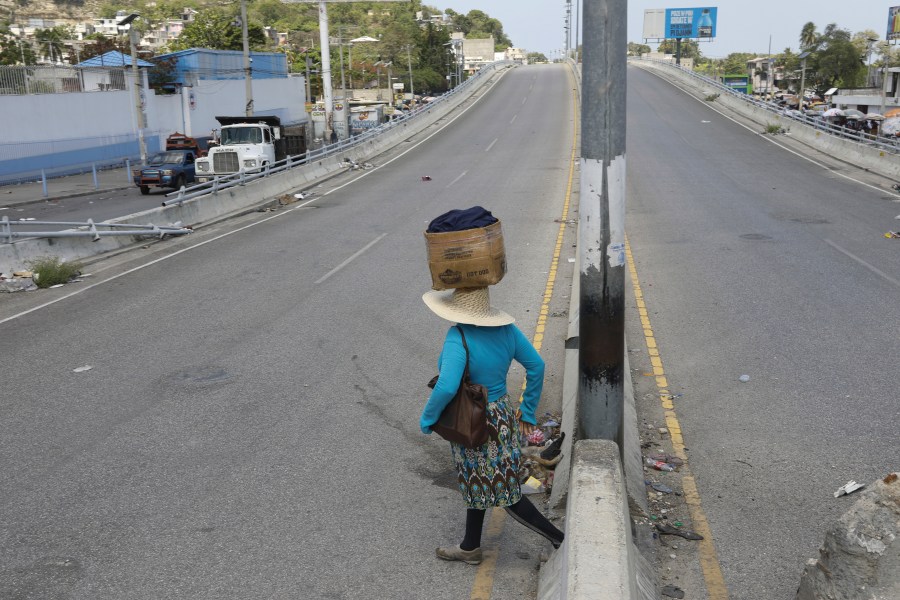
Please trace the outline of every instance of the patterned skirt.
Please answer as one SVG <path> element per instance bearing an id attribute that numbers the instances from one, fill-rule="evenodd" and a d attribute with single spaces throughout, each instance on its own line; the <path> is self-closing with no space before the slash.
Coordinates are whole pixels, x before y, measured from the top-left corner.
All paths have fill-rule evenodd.
<path id="1" fill-rule="evenodd" d="M 458 471 L 458 486 L 463 495 L 467 508 L 482 509 L 511 506 L 521 500 L 521 490 L 518 476 L 521 456 L 518 427 L 514 411 L 508 394 L 487 404 L 487 412 L 489 435 L 488 442 L 478 448 L 468 449 L 458 444 L 451 443 L 452 454 Z"/>

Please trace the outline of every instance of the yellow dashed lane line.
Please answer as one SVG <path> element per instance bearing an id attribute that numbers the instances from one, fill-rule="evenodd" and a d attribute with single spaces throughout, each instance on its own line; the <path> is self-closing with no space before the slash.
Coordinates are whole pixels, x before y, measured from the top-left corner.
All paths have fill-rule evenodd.
<path id="1" fill-rule="evenodd" d="M 566 224 L 570 207 L 576 160 L 578 121 L 577 98 L 573 93 L 573 99 L 575 106 L 575 130 L 571 152 L 567 187 L 559 229 L 536 327 L 532 342 L 537 351 L 541 351 L 549 308 L 556 279 L 565 233 Z M 506 518 L 506 512 L 500 508 L 495 508 L 490 511 L 488 524 L 482 540 L 483 560 L 477 569 L 469 600 L 489 600 L 491 596 L 497 562 L 499 555 L 499 538 L 502 533 Z M 523 400 L 520 394 L 519 403 Z M 523 382 L 522 391 L 526 384 Z"/>
<path id="2" fill-rule="evenodd" d="M 710 600 L 728 600 L 728 594 L 714 544 L 709 524 L 702 507 L 700 495 L 697 489 L 695 480 L 688 465 L 681 427 L 676 414 L 659 352 L 644 300 L 629 242 L 626 235 L 626 254 L 637 306 L 661 404 L 664 411 L 665 422 L 670 434 L 674 454 L 685 462 L 681 470 L 684 497 L 690 513 L 694 531 L 703 536 L 698 547 L 700 562 Z"/>

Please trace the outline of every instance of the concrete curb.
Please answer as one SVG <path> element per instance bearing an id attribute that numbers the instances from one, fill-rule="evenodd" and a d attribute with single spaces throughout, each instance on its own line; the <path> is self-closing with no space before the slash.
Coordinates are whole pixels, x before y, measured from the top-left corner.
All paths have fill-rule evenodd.
<path id="1" fill-rule="evenodd" d="M 554 553 L 542 569 L 538 596 L 539 600 L 558 598 L 570 600 L 629 600 L 638 598 L 638 587 L 635 575 L 636 550 L 632 542 L 631 523 L 618 447 L 614 442 L 606 440 L 580 440 L 574 446 L 566 526 L 566 539 L 562 547 Z"/>
<path id="2" fill-rule="evenodd" d="M 156 208 L 110 220 L 115 223 L 170 225 L 180 223 L 197 228 L 209 225 L 265 207 L 282 194 L 311 186 L 346 170 L 342 161 L 346 157 L 359 162 L 369 160 L 433 126 L 482 90 L 493 85 L 507 72 L 505 66 L 477 81 L 466 93 L 438 106 L 417 118 L 400 124 L 376 138 L 371 139 L 342 153 L 326 157 L 313 163 L 212 194 L 184 201 L 179 205 Z M 95 256 L 145 243 L 151 236 L 122 236 L 118 237 L 102 237 L 94 243 L 90 237 L 68 238 L 25 238 L 10 244 L 0 243 L 0 272 L 9 273 L 23 268 L 26 262 L 40 256 L 55 256 L 64 261 L 81 261 Z"/>

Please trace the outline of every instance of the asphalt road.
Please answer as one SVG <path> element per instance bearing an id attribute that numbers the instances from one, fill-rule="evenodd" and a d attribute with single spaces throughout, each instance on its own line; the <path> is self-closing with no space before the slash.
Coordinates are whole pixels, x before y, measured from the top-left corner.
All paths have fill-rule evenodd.
<path id="1" fill-rule="evenodd" d="M 91 266 L 92 278 L 62 288 L 1 300 L 0 345 L 4 374 L 0 427 L 0 597 L 89 599 L 210 598 L 416 599 L 469 597 L 478 569 L 435 559 L 434 547 L 460 541 L 465 519 L 446 442 L 419 432 L 418 419 L 447 325 L 429 312 L 419 298 L 430 286 L 422 234 L 428 221 L 446 210 L 480 204 L 502 219 L 510 272 L 491 294 L 494 302 L 516 316 L 526 336 L 534 333 L 556 241 L 568 179 L 574 124 L 571 74 L 563 65 L 513 69 L 448 127 L 423 142 L 415 138 L 374 162 L 379 169 L 341 176 L 314 190 L 310 200 L 273 213 L 257 213 Z M 486 574 L 496 600 L 534 597 L 543 539 L 509 520 L 500 534 L 497 571 Z M 540 410 L 558 410 L 573 239 L 566 238 L 544 346 L 549 373 Z M 521 389 L 522 371 L 510 376 L 510 393 Z"/>
<path id="2" fill-rule="evenodd" d="M 627 231 L 671 392 L 682 395 L 674 403 L 731 599 L 792 600 L 806 558 L 816 557 L 827 526 L 850 506 L 854 497 L 833 498 L 833 492 L 849 480 L 868 483 L 898 468 L 900 396 L 897 385 L 900 309 L 900 243 L 882 236 L 896 227 L 897 197 L 847 179 L 868 177 L 845 166 L 829 170 L 772 144 L 759 127 L 745 129 L 647 72 L 631 67 L 628 72 L 628 162 Z M 630 348 L 642 343 L 637 335 L 628 340 Z"/>

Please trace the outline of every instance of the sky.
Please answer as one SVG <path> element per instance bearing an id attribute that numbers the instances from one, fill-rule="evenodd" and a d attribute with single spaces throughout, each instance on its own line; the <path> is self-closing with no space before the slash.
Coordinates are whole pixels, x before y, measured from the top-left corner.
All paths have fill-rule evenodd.
<path id="1" fill-rule="evenodd" d="M 772 52 L 779 53 L 788 47 L 797 50 L 800 31 L 806 22 L 812 21 L 820 32 L 831 22 L 852 33 L 868 29 L 874 30 L 882 40 L 886 34 L 888 7 L 900 5 L 900 0 L 818 0 L 811 2 L 796 0 L 723 0 L 704 2 L 669 3 L 656 0 L 628 0 L 628 41 L 642 43 L 643 15 L 646 9 L 703 7 L 717 7 L 716 41 L 699 44 L 703 56 L 719 58 L 734 52 L 746 52 L 764 55 L 768 52 L 770 36 Z M 564 30 L 566 7 L 565 0 L 426 0 L 426 4 L 444 10 L 449 8 L 462 14 L 476 8 L 501 21 L 507 35 L 517 47 L 542 53 L 549 58 L 560 54 L 565 46 Z M 579 0 L 573 0 L 572 9 L 573 28 L 577 17 L 579 28 L 583 17 L 576 8 Z"/>

